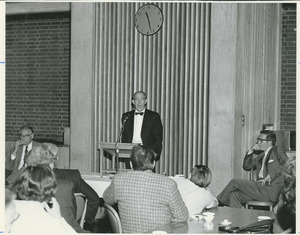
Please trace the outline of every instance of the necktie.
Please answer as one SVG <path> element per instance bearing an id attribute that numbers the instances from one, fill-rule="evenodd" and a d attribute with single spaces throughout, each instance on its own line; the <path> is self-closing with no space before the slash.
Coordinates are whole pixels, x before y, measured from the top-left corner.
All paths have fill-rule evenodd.
<path id="1" fill-rule="evenodd" d="M 264 173 L 262 172 L 264 172 L 266 157 L 267 159 L 267 154 L 265 153 L 264 157 L 263 157 L 261 169 L 259 173 L 259 177 L 262 178 L 264 178 Z"/>
<path id="2" fill-rule="evenodd" d="M 26 146 L 24 156 L 24 161 L 23 166 L 25 166 L 26 162 L 26 160 L 28 152 L 28 146 Z"/>
<path id="3" fill-rule="evenodd" d="M 143 112 L 136 112 L 135 115 L 139 115 L 143 116 Z"/>

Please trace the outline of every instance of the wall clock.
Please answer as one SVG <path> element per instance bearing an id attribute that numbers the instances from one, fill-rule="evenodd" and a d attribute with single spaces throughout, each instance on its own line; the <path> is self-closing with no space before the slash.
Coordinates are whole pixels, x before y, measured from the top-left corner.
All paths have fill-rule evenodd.
<path id="1" fill-rule="evenodd" d="M 149 36 L 153 35 L 158 32 L 161 28 L 163 23 L 163 15 L 161 9 L 157 6 L 153 4 L 145 4 L 139 8 L 135 15 L 135 26 L 138 31 L 139 32 L 144 35 Z"/>

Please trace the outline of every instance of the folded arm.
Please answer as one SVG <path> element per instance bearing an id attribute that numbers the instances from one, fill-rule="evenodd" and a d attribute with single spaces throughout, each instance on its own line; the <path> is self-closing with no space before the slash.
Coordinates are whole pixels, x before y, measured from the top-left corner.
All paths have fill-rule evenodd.
<path id="1" fill-rule="evenodd" d="M 256 168 L 256 160 L 257 156 L 255 156 L 253 152 L 251 154 L 247 154 L 249 153 L 247 152 L 244 158 L 243 163 L 243 169 L 246 171 L 250 171 L 251 169 L 255 170 Z"/>

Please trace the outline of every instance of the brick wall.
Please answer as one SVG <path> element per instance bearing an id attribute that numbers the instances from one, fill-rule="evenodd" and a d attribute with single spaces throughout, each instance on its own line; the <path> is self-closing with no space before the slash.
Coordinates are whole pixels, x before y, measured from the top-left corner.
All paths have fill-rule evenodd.
<path id="1" fill-rule="evenodd" d="M 282 53 L 281 92 L 281 101 L 280 124 L 280 128 L 283 130 L 296 130 L 296 30 L 296 4 L 283 4 L 282 11 Z"/>
<path id="2" fill-rule="evenodd" d="M 6 139 L 14 139 L 18 136 L 17 131 L 19 127 L 25 124 L 31 124 L 35 130 L 35 137 L 40 138 L 47 138 L 63 142 L 63 133 L 64 127 L 70 127 L 70 13 L 50 13 L 46 14 L 11 15 L 6 17 Z"/>

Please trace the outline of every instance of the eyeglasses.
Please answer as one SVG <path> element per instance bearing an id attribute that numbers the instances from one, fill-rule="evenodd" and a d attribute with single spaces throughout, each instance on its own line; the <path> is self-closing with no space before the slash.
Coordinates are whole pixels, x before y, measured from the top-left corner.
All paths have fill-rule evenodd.
<path id="1" fill-rule="evenodd" d="M 29 133 L 31 134 L 21 135 L 19 136 L 22 138 L 23 138 L 31 136 L 33 133 Z"/>
<path id="2" fill-rule="evenodd" d="M 265 139 L 257 138 L 257 142 L 261 142 L 260 141 L 262 142 L 265 141 L 270 141 L 272 140 Z"/>

